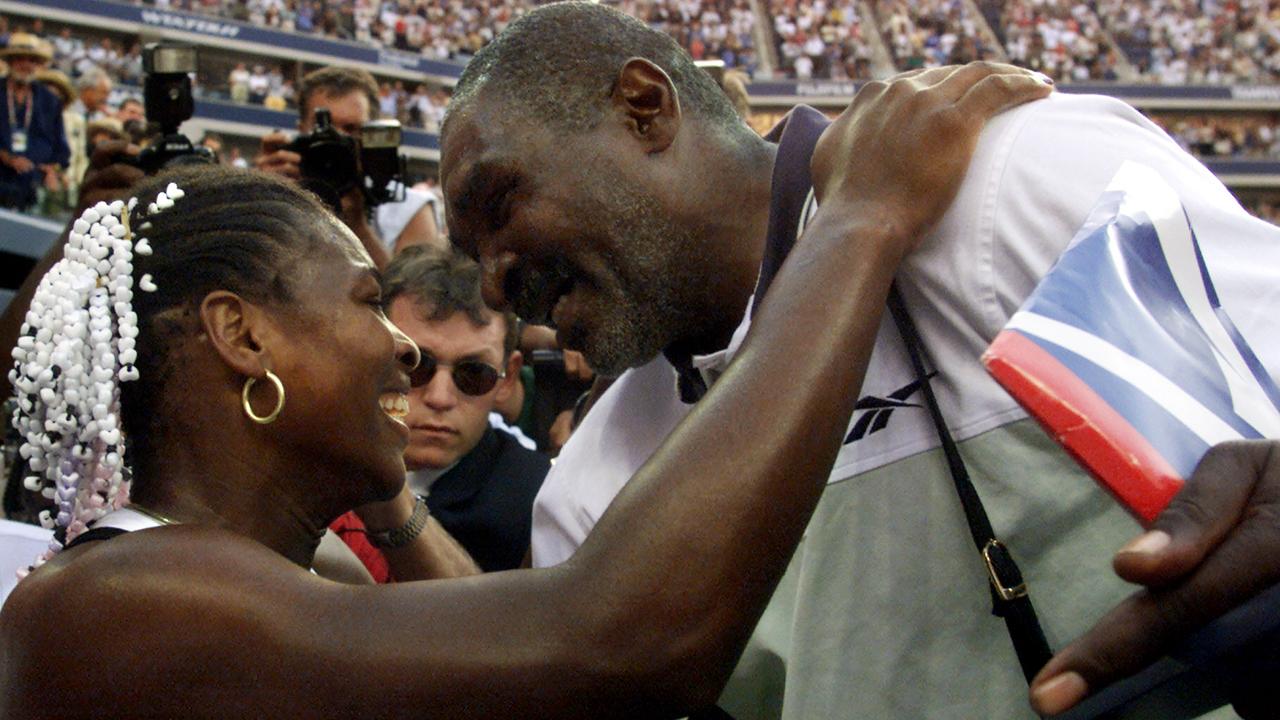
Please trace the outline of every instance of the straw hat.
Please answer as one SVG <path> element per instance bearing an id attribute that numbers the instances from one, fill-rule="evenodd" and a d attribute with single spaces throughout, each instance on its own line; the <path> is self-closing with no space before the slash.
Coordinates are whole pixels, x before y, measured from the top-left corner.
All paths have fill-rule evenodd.
<path id="1" fill-rule="evenodd" d="M 46 68 L 36 72 L 35 78 L 59 95 L 64 106 L 76 99 L 76 94 L 68 77 L 60 71 Z"/>
<path id="2" fill-rule="evenodd" d="M 91 139 L 96 134 L 106 134 L 115 140 L 124 140 L 128 139 L 121 122 L 115 118 L 105 117 L 91 121 L 86 125 L 85 136 Z"/>
<path id="3" fill-rule="evenodd" d="M 17 32 L 11 34 L 7 46 L 0 50 L 0 57 L 24 56 L 33 57 L 46 62 L 52 59 L 52 54 L 49 45 L 43 42 L 36 36 L 29 33 Z"/>

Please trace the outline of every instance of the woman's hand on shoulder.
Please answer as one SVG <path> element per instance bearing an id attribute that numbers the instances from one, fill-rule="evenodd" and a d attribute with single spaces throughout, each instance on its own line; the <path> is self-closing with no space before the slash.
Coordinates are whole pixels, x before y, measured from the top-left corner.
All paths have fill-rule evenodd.
<path id="1" fill-rule="evenodd" d="M 904 257 L 943 215 L 959 188 L 983 127 L 990 118 L 1016 105 L 1048 96 L 1052 83 L 1044 75 L 1010 65 L 978 62 L 962 66 L 948 66 L 900 74 L 886 81 L 871 81 L 862 87 L 850 105 L 819 139 L 811 164 L 813 184 L 823 212 L 851 212 L 891 230 L 888 235 L 900 243 Z"/>

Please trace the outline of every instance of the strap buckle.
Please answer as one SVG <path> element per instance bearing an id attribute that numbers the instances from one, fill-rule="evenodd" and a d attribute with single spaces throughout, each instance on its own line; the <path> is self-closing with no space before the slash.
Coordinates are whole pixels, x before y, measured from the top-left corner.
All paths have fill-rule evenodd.
<path id="1" fill-rule="evenodd" d="M 991 538 L 982 549 L 982 554 L 988 573 L 990 583 L 1001 600 L 1008 602 L 1028 595 L 1027 585 L 1023 581 L 1012 587 L 1007 585 L 1000 576 L 992 553 L 999 552 L 1006 558 L 1008 557 L 1008 548 L 997 539 Z"/>

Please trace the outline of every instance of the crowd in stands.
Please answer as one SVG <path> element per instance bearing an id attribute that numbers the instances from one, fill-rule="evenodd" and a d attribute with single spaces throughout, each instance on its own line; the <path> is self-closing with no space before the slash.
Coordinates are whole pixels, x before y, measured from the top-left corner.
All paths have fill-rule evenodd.
<path id="1" fill-rule="evenodd" d="M 1089 8 L 1095 6 L 1121 50 L 1161 82 L 1222 82 L 1246 79 L 1274 81 L 1280 57 L 1274 30 L 1258 3 L 1248 0 L 1238 6 L 1184 5 L 1168 0 L 1143 0 L 1134 4 L 1103 0 L 1094 6 L 1067 0 L 1010 0 L 1000 3 L 1004 46 L 1011 61 L 1037 68 L 1059 79 L 1085 80 L 1114 78 L 1114 51 L 1101 39 L 1099 17 Z M 879 28 L 896 65 L 903 69 L 998 57 L 1000 50 L 984 41 L 980 22 L 960 0 L 875 0 L 874 5 L 847 0 L 769 0 L 773 36 L 782 70 L 802 79 L 862 79 L 870 77 L 872 48 L 867 35 Z M 752 13 L 746 0 L 617 0 L 618 7 L 666 30 L 700 56 L 754 68 Z M 74 87 L 99 70 L 107 74 L 114 89 L 96 119 L 115 118 L 124 99 L 135 94 L 142 81 L 141 49 L 138 40 L 59 27 L 47 29 L 40 19 L 22 19 L 13 25 L 44 38 L 53 54 L 49 67 L 63 72 Z M 1164 113 L 1152 117 L 1186 149 L 1201 158 L 1280 159 L 1280 122 L 1273 115 L 1257 113 Z M 294 66 L 245 59 L 229 71 L 203 72 L 198 79 L 197 92 L 286 111 L 295 108 Z M 396 80 L 380 82 L 378 114 L 398 119 L 406 126 L 437 133 L 449 99 L 449 88 Z M 283 22 L 299 5 L 281 0 L 234 2 L 200 0 L 185 7 L 236 14 L 238 7 Z M 457 2 L 448 9 L 442 3 L 423 12 L 451 12 L 479 23 L 479 15 L 464 13 Z M 388 21 L 400 25 L 385 3 L 373 14 L 374 28 Z M 487 5 L 473 13 L 500 16 L 503 25 L 512 15 Z M 372 7 L 366 0 L 357 0 L 351 7 L 356 16 Z M 0 15 L 0 39 L 7 37 L 10 22 Z M 772 117 L 766 113 L 753 125 L 772 126 Z M 874 9 L 873 23 L 859 12 L 864 8 Z M 1266 215 L 1274 220 L 1273 206 L 1267 204 Z M 1144 51 L 1152 63 L 1139 62 Z"/>
<path id="2" fill-rule="evenodd" d="M 999 18 L 993 27 L 1002 40 L 1009 62 L 1037 70 L 1061 81 L 1115 80 L 1117 60 L 1099 20 L 1090 3 L 1079 0 L 983 0 L 983 11 L 986 18 Z"/>
<path id="3" fill-rule="evenodd" d="M 879 22 L 864 23 L 857 0 L 770 0 L 765 4 L 780 74 L 801 79 L 870 78 L 871 52 L 867 34 L 880 32 L 899 70 L 1006 55 L 1011 62 L 1040 70 L 1062 81 L 1117 80 L 1120 51 L 1129 58 L 1140 78 L 1166 84 L 1275 82 L 1280 75 L 1280 34 L 1267 1 L 1170 0 L 979 0 L 978 5 L 1003 49 L 992 45 L 980 26 L 985 22 L 961 0 L 872 0 Z M 533 0 L 338 0 L 134 0 L 159 7 L 203 13 L 298 32 L 318 34 L 421 54 L 432 58 L 464 61 L 533 4 Z M 674 36 L 697 59 L 720 59 L 753 75 L 760 65 L 754 37 L 756 18 L 748 0 L 607 0 L 615 6 Z"/>
<path id="4" fill-rule="evenodd" d="M 270 109 L 283 110 L 293 107 L 296 99 L 293 81 L 285 78 L 282 69 L 276 65 L 266 66 L 262 64 L 255 64 L 251 71 L 245 61 L 236 65 L 227 77 L 227 90 L 229 98 L 234 102 L 262 105 Z"/>
<path id="5" fill-rule="evenodd" d="M 141 45 L 137 40 L 124 44 L 105 36 L 86 37 L 82 34 L 73 32 L 69 26 L 64 26 L 55 33 L 46 32 L 42 20 L 36 19 L 31 22 L 30 32 L 45 39 L 51 44 L 53 51 L 52 67 L 75 79 L 96 69 L 102 69 L 118 83 L 130 85 L 140 85 L 143 77 Z"/>
<path id="6" fill-rule="evenodd" d="M 613 0 L 608 3 L 620 10 L 671 36 L 697 60 L 722 60 L 727 68 L 738 68 L 752 74 L 757 66 L 754 36 L 755 18 L 749 2 L 745 0 Z"/>
<path id="7" fill-rule="evenodd" d="M 1213 158 L 1280 159 L 1280 123 L 1274 115 L 1256 114 L 1200 114 L 1196 115 L 1153 115 L 1152 120 L 1166 130 L 1182 147 L 1198 157 Z"/>
<path id="8" fill-rule="evenodd" d="M 872 52 L 867 33 L 875 33 L 873 25 L 861 16 L 858 3 L 851 0 L 770 0 L 769 7 L 778 62 L 778 71 L 785 75 L 802 79 L 867 79 L 871 77 Z"/>
<path id="9" fill-rule="evenodd" d="M 536 4 L 530 0 L 488 0 L 479 3 L 460 0 L 346 0 L 337 3 L 318 0 L 134 0 L 140 4 L 211 15 L 294 32 L 314 34 L 420 54 L 433 59 L 466 61 L 508 24 Z M 748 0 L 622 0 L 617 7 L 671 34 L 696 57 L 723 59 L 727 66 L 753 70 L 756 63 L 753 37 L 754 19 Z"/>
<path id="10" fill-rule="evenodd" d="M 1268 16 L 1275 4 L 1260 0 L 1247 0 L 1225 3 L 1218 0 L 1098 0 L 1097 8 L 1115 40 L 1133 62 L 1144 78 L 1167 85 L 1253 83 L 1275 82 L 1280 75 L 1280 45 L 1275 20 Z"/>
<path id="11" fill-rule="evenodd" d="M 905 70 L 968 62 L 983 59 L 999 59 L 1000 52 L 983 37 L 979 27 L 982 18 L 972 13 L 964 0 L 880 0 L 875 4 L 884 36 L 887 40 L 897 68 Z"/>
<path id="12" fill-rule="evenodd" d="M 398 119 L 403 126 L 423 129 L 430 133 L 438 133 L 440 128 L 449 99 L 449 92 L 447 88 L 441 87 L 431 88 L 425 83 L 414 84 L 411 92 L 402 80 L 393 82 L 381 82 L 379 88 L 379 104 L 378 111 L 381 117 Z"/>
<path id="13" fill-rule="evenodd" d="M 1248 212 L 1275 225 L 1280 225 L 1280 198 L 1274 197 L 1260 197 L 1258 198 L 1247 198 L 1242 200 L 1242 204 Z"/>

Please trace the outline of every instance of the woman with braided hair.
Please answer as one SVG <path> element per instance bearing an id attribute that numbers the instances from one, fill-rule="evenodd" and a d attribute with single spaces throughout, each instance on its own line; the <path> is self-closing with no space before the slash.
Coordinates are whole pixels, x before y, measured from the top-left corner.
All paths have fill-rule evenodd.
<path id="1" fill-rule="evenodd" d="M 59 503 L 49 518 L 67 544 L 19 584 L 0 614 L 0 717 L 677 717 L 714 701 L 803 532 L 840 444 L 855 394 L 829 390 L 860 384 L 895 267 L 918 238 L 885 230 L 882 220 L 900 209 L 887 193 L 875 203 L 828 203 L 790 254 L 734 363 L 621 494 L 574 559 L 556 568 L 389 586 L 342 585 L 308 572 L 319 537 L 330 521 L 355 505 L 395 496 L 404 481 L 405 397 L 418 352 L 383 316 L 377 272 L 355 237 L 314 199 L 288 183 L 258 173 L 190 166 L 144 182 L 127 201 L 92 208 L 74 225 L 64 258 L 46 275 L 28 313 L 11 376 L 21 402 L 16 418 L 34 474 L 23 482 Z M 928 200 L 939 215 L 958 180 L 914 165 L 902 151 L 846 124 L 849 152 L 847 178 L 865 164 L 906 187 L 923 176 L 938 184 L 937 198 L 912 198 L 914 218 Z M 926 129 L 931 121 L 921 104 L 952 101 L 909 85 L 858 106 L 858 114 L 882 112 Z M 956 141 L 953 151 L 961 168 L 972 144 Z M 773 378 L 802 378 L 779 393 Z M 390 535 L 417 533 L 416 517 Z"/>

